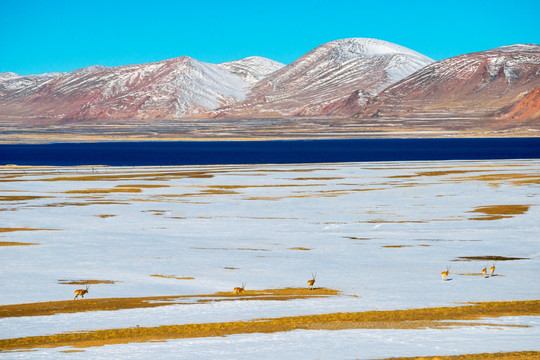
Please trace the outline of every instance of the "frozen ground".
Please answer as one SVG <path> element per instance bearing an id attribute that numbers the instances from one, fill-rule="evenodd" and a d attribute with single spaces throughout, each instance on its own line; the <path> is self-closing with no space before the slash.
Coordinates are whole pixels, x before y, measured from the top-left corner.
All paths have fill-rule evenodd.
<path id="1" fill-rule="evenodd" d="M 40 243 L 34 246 L 0 246 L 0 305 L 70 299 L 79 285 L 64 285 L 60 280 L 112 280 L 116 283 L 91 285 L 88 298 L 202 294 L 226 291 L 247 281 L 247 290 L 304 286 L 313 271 L 318 273 L 316 285 L 341 290 L 344 296 L 279 302 L 261 301 L 241 301 L 128 310 L 0 319 L 0 339 L 80 330 L 240 320 L 287 315 L 447 306 L 466 301 L 527 300 L 540 298 L 538 237 L 540 224 L 540 160 L 514 161 L 461 161 L 144 168 L 19 168 L 7 167 L 0 169 L 0 228 L 12 230 L 0 233 L 0 241 Z M 174 358 L 372 358 L 403 355 L 427 355 L 526 350 L 540 350 L 538 316 L 504 320 L 532 327 L 459 327 L 454 329 L 299 331 L 264 335 L 260 334 L 90 348 L 82 353 L 62 353 L 62 358 L 146 358 L 157 354 Z M 495 277 L 485 278 L 476 274 L 491 261 L 452 261 L 465 256 L 498 256 L 524 258 L 512 261 L 497 261 Z M 474 209 L 498 205 L 522 205 L 528 210 L 493 220 Z M 57 358 L 61 349 L 43 349 L 36 352 L 0 354 L 0 358 Z M 450 281 L 442 282 L 439 273 L 451 265 Z M 190 277 L 194 280 L 151 277 L 155 274 Z M 20 228 L 55 230 L 15 231 Z M 500 325 L 501 318 L 490 321 Z"/>

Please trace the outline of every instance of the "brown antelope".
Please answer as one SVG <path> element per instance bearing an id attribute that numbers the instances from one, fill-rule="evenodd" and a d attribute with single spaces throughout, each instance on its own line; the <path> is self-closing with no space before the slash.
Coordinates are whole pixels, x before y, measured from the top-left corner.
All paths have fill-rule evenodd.
<path id="1" fill-rule="evenodd" d="M 444 281 L 448 280 L 448 275 L 449 277 L 450 269 L 449 271 L 450 267 L 448 266 L 447 265 L 447 270 L 442 272 L 441 271 L 442 280 Z"/>
<path id="2" fill-rule="evenodd" d="M 79 289 L 75 290 L 75 296 L 74 300 L 78 298 L 80 296 L 82 298 L 84 298 L 84 295 L 89 292 L 89 284 L 88 286 L 87 284 L 85 289 Z"/>
<path id="3" fill-rule="evenodd" d="M 489 277 L 487 275 L 487 266 L 485 266 L 482 270 L 482 274 L 485 278 Z"/>
<path id="4" fill-rule="evenodd" d="M 490 267 L 489 272 L 490 270 L 490 276 L 493 276 L 495 269 L 495 263 L 492 263 L 494 264 Z"/>
<path id="5" fill-rule="evenodd" d="M 242 283 L 242 287 L 236 287 L 233 289 L 233 293 L 236 294 L 241 294 L 244 290 L 246 283 Z"/>
<path id="6" fill-rule="evenodd" d="M 308 287 L 309 290 L 313 290 L 313 288 L 316 278 L 316 274 L 317 276 L 316 272 L 314 275 L 312 272 L 312 279 L 311 279 L 307 281 Z"/>

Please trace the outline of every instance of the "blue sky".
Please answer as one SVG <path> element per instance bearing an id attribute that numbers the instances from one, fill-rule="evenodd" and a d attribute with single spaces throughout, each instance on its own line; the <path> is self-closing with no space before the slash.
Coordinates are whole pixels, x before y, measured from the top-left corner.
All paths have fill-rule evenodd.
<path id="1" fill-rule="evenodd" d="M 328 41 L 353 37 L 370 37 L 397 43 L 438 60 L 458 55 L 516 43 L 540 43 L 540 0 L 518 1 L 404 1 L 317 1 L 186 1 L 64 0 L 0 0 L 0 72 L 15 72 L 21 74 L 34 74 L 56 71 L 69 71 L 95 64 L 113 66 L 157 61 L 185 55 L 207 62 L 218 63 L 255 55 L 263 56 L 285 63 L 290 63 L 310 50 Z"/>

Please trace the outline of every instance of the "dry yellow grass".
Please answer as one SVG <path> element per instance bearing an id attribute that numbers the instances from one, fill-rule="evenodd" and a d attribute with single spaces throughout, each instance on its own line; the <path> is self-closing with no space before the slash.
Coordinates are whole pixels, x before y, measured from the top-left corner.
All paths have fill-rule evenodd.
<path id="1" fill-rule="evenodd" d="M 152 277 L 164 278 L 182 280 L 193 280 L 196 278 L 192 277 L 180 277 L 173 275 L 166 275 L 154 274 L 149 275 Z"/>
<path id="2" fill-rule="evenodd" d="M 24 227 L 20 228 L 0 228 L 0 233 L 10 232 L 23 231 L 57 231 L 60 229 L 54 229 L 36 228 L 29 228 Z"/>
<path id="3" fill-rule="evenodd" d="M 425 176 L 441 176 L 457 174 L 460 174 L 483 171 L 481 170 L 440 170 L 438 171 L 428 171 L 418 172 L 414 174 L 408 175 L 396 175 L 388 177 L 390 178 L 395 178 L 399 179 L 410 178 Z"/>
<path id="4" fill-rule="evenodd" d="M 451 179 L 458 181 L 482 181 L 489 182 L 495 185 L 497 185 L 503 182 L 518 186 L 528 184 L 540 184 L 540 176 L 536 174 L 526 173 L 500 173 L 498 174 L 489 174 L 467 177 L 458 177 Z"/>
<path id="5" fill-rule="evenodd" d="M 467 354 L 448 356 L 436 356 L 414 357 L 396 357 L 392 358 L 380 359 L 378 360 L 531 360 L 540 359 L 540 352 L 536 351 L 523 351 L 519 352 L 507 352 L 489 353 L 471 354 Z"/>
<path id="6" fill-rule="evenodd" d="M 33 200 L 37 199 L 52 198 L 49 196 L 33 196 L 25 195 L 27 196 L 19 195 L 3 195 L 5 196 L 0 196 L 0 201 L 6 202 L 9 201 L 22 201 Z"/>
<path id="7" fill-rule="evenodd" d="M 59 313 L 70 313 L 90 311 L 105 310 L 110 311 L 114 310 L 166 306 L 165 305 L 181 301 L 182 304 L 192 303 L 203 303 L 213 301 L 262 300 L 288 300 L 308 298 L 312 297 L 331 296 L 338 295 L 340 291 L 324 288 L 320 288 L 315 291 L 310 291 L 305 288 L 284 288 L 282 289 L 252 290 L 245 290 L 240 297 L 229 292 L 221 292 L 212 294 L 177 296 L 163 296 L 128 298 L 103 298 L 93 299 L 87 298 L 83 300 L 75 301 L 71 300 L 71 293 L 69 293 L 70 300 L 8 305 L 0 306 L 0 318 L 9 317 L 51 315 Z M 110 283 L 109 280 L 58 280 L 65 283 L 83 285 L 87 284 Z"/>
<path id="8" fill-rule="evenodd" d="M 178 171 L 174 172 L 166 171 L 161 172 L 154 172 L 131 174 L 104 174 L 82 175 L 54 177 L 42 180 L 44 181 L 116 181 L 137 179 L 152 180 L 160 179 L 161 180 L 173 178 L 211 178 L 215 175 L 204 171 Z"/>
<path id="9" fill-rule="evenodd" d="M 100 284 L 114 284 L 118 282 L 119 281 L 107 280 L 58 280 L 59 285 L 60 284 L 67 285 L 81 285 Z"/>
<path id="10" fill-rule="evenodd" d="M 64 202 L 54 203 L 43 205 L 43 207 L 59 207 L 76 206 L 80 206 L 101 205 L 127 205 L 131 204 L 127 202 L 109 201 L 89 201 L 87 202 Z"/>
<path id="11" fill-rule="evenodd" d="M 38 336 L 0 340 L 0 350 L 27 349 L 42 347 L 57 347 L 66 346 L 83 347 L 169 339 L 225 336 L 234 334 L 269 333 L 289 331 L 298 329 L 315 330 L 321 329 L 334 330 L 357 328 L 378 329 L 398 328 L 403 329 L 414 329 L 430 327 L 461 326 L 474 326 L 480 324 L 460 323 L 451 322 L 457 320 L 471 320 L 487 317 L 540 315 L 540 300 L 526 301 L 492 302 L 476 303 L 464 306 L 431 308 L 389 311 L 374 311 L 350 313 L 335 313 L 319 315 L 296 316 L 218 323 L 210 323 L 113 329 L 58 334 L 47 336 Z M 70 301 L 74 303 L 82 303 L 86 301 Z M 243 298 L 243 295 L 237 295 L 236 298 Z M 231 293 L 224 293 L 220 296 L 225 296 Z"/>
<path id="12" fill-rule="evenodd" d="M 8 242 L 0 241 L 0 246 L 26 246 L 35 245 L 39 245 L 39 243 L 34 243 L 16 242 Z"/>
<path id="13" fill-rule="evenodd" d="M 493 205 L 489 206 L 483 206 L 479 207 L 469 212 L 474 213 L 480 213 L 485 215 L 481 217 L 472 217 L 468 220 L 495 220 L 512 217 L 516 215 L 520 215 L 526 213 L 529 209 L 531 205 Z"/>
<path id="14" fill-rule="evenodd" d="M 313 249 L 302 247 L 292 247 L 287 249 L 292 250 L 307 251 L 309 251 Z"/>
<path id="15" fill-rule="evenodd" d="M 66 191 L 63 193 L 70 194 L 95 194 L 116 193 L 139 193 L 143 191 L 139 188 L 127 187 L 119 187 L 121 188 L 101 189 L 92 189 L 76 190 L 72 190 Z"/>
<path id="16" fill-rule="evenodd" d="M 385 245 L 380 247 L 384 248 L 399 248 L 414 247 L 414 245 Z"/>
<path id="17" fill-rule="evenodd" d="M 487 255 L 485 256 L 463 256 L 453 260 L 451 261 L 508 261 L 523 260 L 527 260 L 530 258 L 511 257 L 499 256 L 491 255 Z"/>

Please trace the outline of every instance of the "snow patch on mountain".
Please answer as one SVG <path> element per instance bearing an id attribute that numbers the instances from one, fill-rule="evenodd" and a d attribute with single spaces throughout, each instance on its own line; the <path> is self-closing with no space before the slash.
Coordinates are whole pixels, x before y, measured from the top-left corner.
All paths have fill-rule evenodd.
<path id="1" fill-rule="evenodd" d="M 0 93 L 14 92 L 25 89 L 30 87 L 37 86 L 45 82 L 60 76 L 65 73 L 46 73 L 38 75 L 29 75 L 21 76 L 15 73 L 4 73 L 0 75 Z"/>
<path id="2" fill-rule="evenodd" d="M 499 47 L 492 50 L 491 51 L 513 52 L 519 51 L 528 52 L 540 52 L 540 46 L 537 44 L 515 44 L 513 45 L 508 45 Z"/>
<path id="3" fill-rule="evenodd" d="M 319 46 L 289 65 L 275 72 L 263 80 L 254 85 L 245 102 L 224 110 L 225 114 L 232 114 L 232 116 L 269 115 L 321 115 L 333 112 L 337 107 L 344 109 L 336 103 L 349 102 L 351 94 L 356 93 L 356 102 L 362 104 L 392 83 L 398 81 L 434 61 L 426 56 L 404 47 L 381 40 L 364 38 L 352 38 L 333 41 Z"/>
<path id="4" fill-rule="evenodd" d="M 248 57 L 239 60 L 218 64 L 218 66 L 240 77 L 245 81 L 252 85 L 262 80 L 271 74 L 286 66 L 284 64 L 267 58 L 256 56 Z"/>
<path id="5" fill-rule="evenodd" d="M 349 38 L 329 42 L 317 48 L 313 51 L 324 51 L 325 49 L 329 49 L 333 56 L 331 56 L 331 60 L 336 61 L 341 61 L 359 57 L 371 57 L 388 55 L 393 54 L 402 54 L 420 58 L 424 61 L 430 63 L 434 61 L 430 58 L 410 49 L 387 41 L 370 38 Z"/>
<path id="6" fill-rule="evenodd" d="M 2 81 L 18 77 L 20 77 L 20 75 L 16 73 L 12 72 L 8 72 L 6 73 L 0 73 L 0 81 Z"/>

